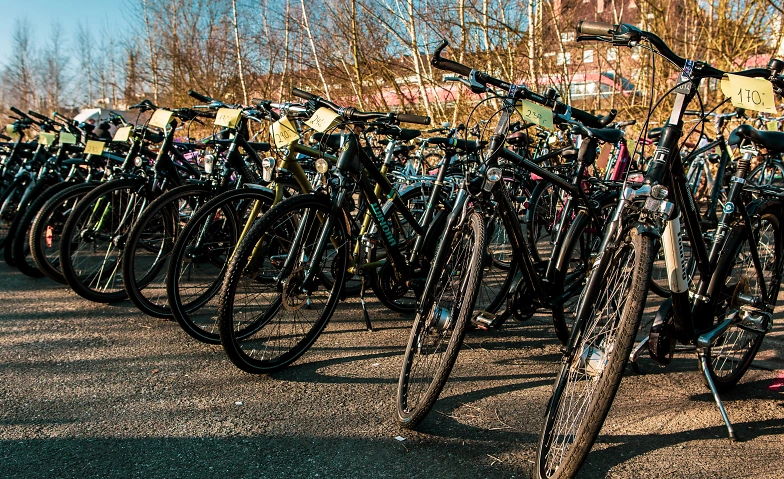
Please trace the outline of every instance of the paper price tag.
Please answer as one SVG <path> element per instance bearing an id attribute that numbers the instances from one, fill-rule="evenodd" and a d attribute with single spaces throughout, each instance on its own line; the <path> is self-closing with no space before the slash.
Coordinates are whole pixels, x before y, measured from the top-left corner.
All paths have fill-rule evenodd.
<path id="1" fill-rule="evenodd" d="M 102 155 L 105 146 L 105 142 L 92 140 L 88 140 L 85 146 L 84 153 L 87 154 L 98 155 Z"/>
<path id="2" fill-rule="evenodd" d="M 54 144 L 56 139 L 56 134 L 52 133 L 49 133 L 43 132 L 39 134 L 38 140 L 39 144 L 50 146 Z"/>
<path id="3" fill-rule="evenodd" d="M 69 133 L 65 132 L 61 132 L 59 135 L 59 142 L 61 145 L 70 144 L 76 144 L 77 140 L 77 139 L 76 135 Z"/>
<path id="4" fill-rule="evenodd" d="M 769 113 L 776 113 L 775 100 L 772 83 L 766 79 L 749 78 L 731 74 L 727 74 L 721 81 L 721 88 L 723 93 L 730 98 L 732 103 L 736 108 L 740 108 Z"/>
<path id="5" fill-rule="evenodd" d="M 553 121 L 553 112 L 548 108 L 525 100 L 521 100 L 516 108 L 526 122 L 529 122 L 546 129 L 550 130 L 554 130 Z"/>
<path id="6" fill-rule="evenodd" d="M 299 139 L 300 137 L 295 126 L 285 117 L 284 117 L 279 120 L 270 126 L 270 131 L 274 141 L 276 148 L 280 148 L 285 147 Z"/>
<path id="7" fill-rule="evenodd" d="M 341 121 L 341 117 L 329 108 L 321 107 L 314 114 L 310 119 L 304 123 L 317 131 L 322 133 L 333 127 Z"/>
<path id="8" fill-rule="evenodd" d="M 214 125 L 219 126 L 230 128 L 236 128 L 239 122 L 241 116 L 242 110 L 236 109 L 220 108 L 217 113 L 215 120 Z"/>
<path id="9" fill-rule="evenodd" d="M 113 138 L 112 141 L 117 142 L 124 142 L 128 140 L 132 131 L 133 127 L 131 126 L 126 126 L 117 129 Z"/>
<path id="10" fill-rule="evenodd" d="M 163 109 L 159 109 L 154 112 L 149 122 L 150 125 L 158 128 L 165 129 L 168 125 L 172 118 L 173 112 Z"/>
<path id="11" fill-rule="evenodd" d="M 15 140 L 19 138 L 19 133 L 17 133 L 14 125 L 12 124 L 8 124 L 5 128 L 7 135 L 11 137 L 11 138 Z"/>
<path id="12" fill-rule="evenodd" d="M 715 146 L 713 150 L 713 154 L 720 156 L 721 156 L 722 152 L 720 146 L 718 145 L 716 146 Z"/>
<path id="13" fill-rule="evenodd" d="M 769 131 L 778 131 L 778 122 L 779 121 L 773 120 L 766 122 L 766 129 Z"/>

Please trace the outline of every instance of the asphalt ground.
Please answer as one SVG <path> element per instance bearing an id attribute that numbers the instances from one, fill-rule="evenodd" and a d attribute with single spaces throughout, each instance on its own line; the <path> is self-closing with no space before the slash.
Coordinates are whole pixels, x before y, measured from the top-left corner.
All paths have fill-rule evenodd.
<path id="1" fill-rule="evenodd" d="M 375 332 L 366 332 L 356 300 L 343 304 L 316 345 L 290 368 L 272 376 L 252 376 L 233 367 L 220 348 L 190 340 L 175 323 L 142 316 L 129 302 L 111 306 L 88 303 L 63 286 L 44 279 L 30 279 L 2 264 L 0 268 L 0 477 L 71 478 L 184 477 L 267 478 L 530 478 L 536 443 L 560 354 L 546 315 L 522 323 L 509 323 L 500 331 L 470 333 L 443 395 L 417 432 L 400 430 L 393 418 L 397 377 L 411 320 L 386 311 L 373 300 L 369 301 Z M 780 312 L 774 333 L 765 340 L 759 361 L 735 390 L 722 396 L 742 442 L 730 443 L 713 399 L 700 379 L 694 353 L 683 352 L 665 369 L 644 358 L 639 362 L 644 375 L 628 370 L 601 434 L 580 477 L 646 478 L 673 477 L 717 478 L 784 477 L 784 321 Z"/>

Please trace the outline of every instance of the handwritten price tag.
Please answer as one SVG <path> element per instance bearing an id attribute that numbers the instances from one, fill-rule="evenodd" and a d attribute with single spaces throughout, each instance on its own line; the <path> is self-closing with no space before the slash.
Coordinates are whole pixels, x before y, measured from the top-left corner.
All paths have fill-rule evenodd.
<path id="1" fill-rule="evenodd" d="M 126 126 L 120 128 L 116 131 L 112 141 L 117 142 L 124 142 L 129 140 L 133 127 L 131 126 Z"/>
<path id="2" fill-rule="evenodd" d="M 84 153 L 87 154 L 98 155 L 102 155 L 105 146 L 105 142 L 100 141 L 88 140 L 85 146 Z"/>
<path id="3" fill-rule="evenodd" d="M 279 120 L 270 126 L 271 135 L 277 148 L 285 147 L 299 139 L 300 137 L 295 126 L 285 117 L 284 117 Z"/>
<path id="4" fill-rule="evenodd" d="M 158 128 L 165 129 L 168 125 L 174 112 L 162 109 L 159 109 L 154 112 L 149 122 L 150 125 Z"/>
<path id="5" fill-rule="evenodd" d="M 50 146 L 54 144 L 56 138 L 56 134 L 52 133 L 47 133 L 43 132 L 39 134 L 38 140 L 39 144 Z"/>
<path id="6" fill-rule="evenodd" d="M 236 109 L 220 108 L 217 113 L 214 124 L 217 126 L 221 126 L 229 128 L 236 128 L 239 122 L 241 116 L 242 110 Z"/>
<path id="7" fill-rule="evenodd" d="M 317 131 L 322 133 L 333 127 L 340 122 L 341 118 L 340 116 L 329 108 L 321 107 L 314 114 L 305 124 Z"/>
<path id="8" fill-rule="evenodd" d="M 550 130 L 554 130 L 553 121 L 553 112 L 548 108 L 522 99 L 516 108 L 526 122 L 532 123 L 543 128 Z"/>
<path id="9" fill-rule="evenodd" d="M 59 136 L 59 142 L 61 145 L 70 144 L 76 144 L 77 140 L 76 136 L 74 134 L 63 132 L 61 132 Z"/>
<path id="10" fill-rule="evenodd" d="M 731 99 L 732 104 L 737 108 L 742 108 L 757 111 L 771 113 L 776 113 L 775 100 L 772 83 L 764 79 L 749 78 L 731 74 L 727 74 L 722 80 L 721 85 L 722 92 Z"/>
<path id="11" fill-rule="evenodd" d="M 773 120 L 766 122 L 766 129 L 769 131 L 778 131 L 778 122 L 779 121 Z"/>

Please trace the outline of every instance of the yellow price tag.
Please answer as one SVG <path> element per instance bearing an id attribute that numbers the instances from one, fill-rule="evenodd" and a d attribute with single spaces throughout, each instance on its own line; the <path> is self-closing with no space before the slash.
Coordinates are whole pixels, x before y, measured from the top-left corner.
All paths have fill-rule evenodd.
<path id="1" fill-rule="evenodd" d="M 56 139 L 56 134 L 52 133 L 41 132 L 43 133 L 39 133 L 38 142 L 38 143 L 43 145 L 50 146 L 54 144 Z"/>
<path id="2" fill-rule="evenodd" d="M 769 131 L 778 131 L 778 121 L 776 120 L 771 120 L 766 123 L 766 129 Z"/>
<path id="3" fill-rule="evenodd" d="M 271 125 L 270 128 L 271 135 L 277 148 L 285 147 L 301 138 L 295 126 L 290 122 L 288 118 L 284 117 Z"/>
<path id="4" fill-rule="evenodd" d="M 13 139 L 18 139 L 20 135 L 19 134 L 16 130 L 15 126 L 12 124 L 8 124 L 5 129 L 6 129 L 6 133 Z"/>
<path id="5" fill-rule="evenodd" d="M 160 128 L 165 129 L 168 125 L 172 118 L 173 112 L 163 109 L 159 109 L 154 112 L 149 122 L 151 126 Z"/>
<path id="6" fill-rule="evenodd" d="M 77 140 L 77 139 L 76 135 L 69 133 L 65 132 L 61 132 L 59 135 L 59 142 L 61 145 L 70 144 L 76 144 Z"/>
<path id="7" fill-rule="evenodd" d="M 731 74 L 727 74 L 722 80 L 721 84 L 721 88 L 724 95 L 730 98 L 733 105 L 737 108 L 742 108 L 757 111 L 771 113 L 776 113 L 775 100 L 772 83 L 768 80 L 755 78 L 749 78 Z"/>
<path id="8" fill-rule="evenodd" d="M 314 114 L 310 119 L 304 123 L 319 132 L 324 132 L 338 124 L 341 120 L 340 116 L 329 108 L 321 107 Z"/>
<path id="9" fill-rule="evenodd" d="M 102 155 L 105 146 L 105 142 L 92 140 L 88 140 L 85 146 L 84 153 L 87 154 L 98 155 Z"/>
<path id="10" fill-rule="evenodd" d="M 722 152 L 720 146 L 718 145 L 716 146 L 715 146 L 713 150 L 713 154 L 718 155 L 716 156 L 721 156 Z"/>
<path id="11" fill-rule="evenodd" d="M 112 141 L 117 142 L 123 142 L 128 140 L 133 129 L 133 126 L 126 126 L 117 129 L 113 138 Z"/>
<path id="12" fill-rule="evenodd" d="M 548 108 L 522 99 L 517 106 L 517 110 L 526 122 L 532 123 L 543 128 L 550 130 L 554 130 L 553 121 L 553 112 Z"/>
<path id="13" fill-rule="evenodd" d="M 219 126 L 230 128 L 236 128 L 239 122 L 241 116 L 242 110 L 236 109 L 220 108 L 217 113 L 215 120 L 214 125 Z"/>

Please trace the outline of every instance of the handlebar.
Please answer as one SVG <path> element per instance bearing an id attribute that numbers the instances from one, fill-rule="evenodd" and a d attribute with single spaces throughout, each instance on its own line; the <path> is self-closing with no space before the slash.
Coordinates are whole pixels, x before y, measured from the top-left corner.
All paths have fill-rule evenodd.
<path id="1" fill-rule="evenodd" d="M 451 60 L 444 59 L 440 54 L 449 43 L 443 39 L 434 52 L 430 63 L 437 68 L 468 76 L 468 80 L 459 79 L 452 77 L 445 77 L 445 81 L 458 81 L 469 86 L 475 92 L 482 92 L 487 90 L 486 85 L 490 85 L 506 91 L 509 95 L 513 95 L 516 100 L 528 100 L 551 108 L 554 113 L 563 115 L 570 111 L 573 118 L 589 127 L 602 128 L 611 122 L 617 114 L 617 110 L 611 110 L 606 116 L 598 117 L 587 112 L 557 101 L 555 96 L 546 96 L 535 93 L 523 85 L 517 85 L 495 78 L 484 72 L 479 71 Z"/>
<path id="2" fill-rule="evenodd" d="M 424 116 L 405 114 L 374 112 L 363 112 L 351 107 L 346 108 L 340 107 L 334 103 L 318 96 L 297 88 L 293 88 L 291 93 L 295 96 L 316 104 L 319 106 L 323 106 L 333 110 L 347 120 L 352 121 L 370 121 L 387 117 L 388 118 L 401 122 L 429 125 L 431 121 L 430 117 Z"/>
<path id="3" fill-rule="evenodd" d="M 52 119 L 46 117 L 32 110 L 28 110 L 28 114 L 31 116 L 36 118 L 42 121 L 47 123 L 52 121 Z"/>
<path id="4" fill-rule="evenodd" d="M 13 106 L 12 105 L 9 109 L 14 113 L 18 115 L 23 118 L 29 118 L 29 116 L 20 110 Z"/>
<path id="5" fill-rule="evenodd" d="M 577 32 L 585 36 L 577 37 L 578 41 L 594 40 L 609 43 L 618 46 L 633 46 L 643 40 L 647 40 L 657 53 L 681 69 L 685 67 L 687 60 L 675 54 L 667 44 L 658 36 L 654 33 L 642 30 L 630 24 L 620 24 L 614 25 L 602 22 L 583 21 L 579 22 L 576 28 Z M 784 67 L 784 62 L 776 59 L 771 59 L 767 68 L 757 68 L 736 72 L 725 72 L 703 62 L 695 62 L 693 70 L 691 74 L 693 78 L 721 78 L 727 73 L 748 77 L 760 77 L 769 78 L 780 86 L 784 86 L 784 80 L 779 76 Z"/>
<path id="6" fill-rule="evenodd" d="M 189 96 L 190 96 L 195 99 L 204 103 L 209 103 L 215 100 L 212 98 L 197 92 L 189 89 L 187 92 Z"/>

